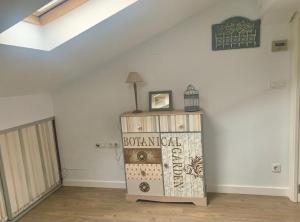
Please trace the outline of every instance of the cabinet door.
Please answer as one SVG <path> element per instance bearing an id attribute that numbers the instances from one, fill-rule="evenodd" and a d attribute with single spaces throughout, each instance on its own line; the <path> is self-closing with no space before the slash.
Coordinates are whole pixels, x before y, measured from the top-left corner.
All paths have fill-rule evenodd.
<path id="1" fill-rule="evenodd" d="M 204 168 L 202 147 L 201 138 L 201 133 L 161 133 L 162 154 L 163 168 L 164 182 L 165 196 L 190 197 L 205 197 L 204 176 Z"/>

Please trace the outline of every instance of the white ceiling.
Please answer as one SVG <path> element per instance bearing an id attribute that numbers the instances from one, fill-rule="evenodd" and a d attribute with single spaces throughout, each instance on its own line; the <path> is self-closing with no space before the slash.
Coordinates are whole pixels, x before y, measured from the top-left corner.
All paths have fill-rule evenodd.
<path id="1" fill-rule="evenodd" d="M 270 23 L 276 23 L 284 21 L 287 22 L 291 19 L 292 16 L 295 12 L 300 10 L 300 0 L 259 0 L 261 5 L 261 14 L 264 21 Z"/>
<path id="2" fill-rule="evenodd" d="M 4 44 L 8 45 L 41 50 L 46 51 L 50 51 L 68 41 L 99 23 L 119 12 L 125 9 L 129 6 L 137 2 L 138 0 L 90 0 L 79 6 L 63 16 L 61 16 L 48 24 L 41 26 L 22 21 L 1 33 L 0 34 L 0 44 Z M 27 36 L 23 36 L 25 32 Z"/>
<path id="3" fill-rule="evenodd" d="M 74 78 L 81 75 L 87 75 L 97 69 L 106 62 L 135 46 L 168 29 L 182 21 L 207 8 L 224 0 L 141 0 L 131 6 L 83 33 L 75 38 L 52 51 L 48 52 L 34 50 L 10 46 L 0 45 L 0 96 L 8 96 L 28 94 L 49 91 Z M 30 3 L 31 8 L 37 9 L 44 4 L 45 0 L 29 0 L 25 1 L 9 0 L 1 1 L 0 2 L 0 21 L 4 21 L 5 14 L 8 19 L 4 22 L 0 23 L 0 28 L 6 27 L 14 21 L 16 23 L 15 19 L 10 19 L 15 16 L 19 18 L 30 13 L 26 3 Z M 1 14 L 4 6 L 6 13 Z M 286 1 L 296 1 L 294 0 L 283 0 Z M 19 9 L 15 8 L 19 5 Z"/>
<path id="4" fill-rule="evenodd" d="M 17 23 L 25 17 L 29 16 L 34 11 L 41 7 L 51 1 L 49 0 L 1 0 L 0 3 L 0 33 L 10 27 Z"/>
<path id="5" fill-rule="evenodd" d="M 6 96 L 26 94 L 48 91 L 73 78 L 80 75 L 86 75 L 99 67 L 103 63 L 161 32 L 173 26 L 179 22 L 210 6 L 220 0 L 141 0 L 136 3 L 83 33 L 70 41 L 55 49 L 49 52 L 40 51 L 10 46 L 0 45 L 0 96 Z"/>

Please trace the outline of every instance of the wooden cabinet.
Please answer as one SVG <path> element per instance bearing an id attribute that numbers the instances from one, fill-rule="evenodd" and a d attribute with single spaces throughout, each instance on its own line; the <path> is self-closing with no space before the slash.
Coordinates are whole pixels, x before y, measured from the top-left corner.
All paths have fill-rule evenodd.
<path id="1" fill-rule="evenodd" d="M 204 162 L 202 140 L 202 135 L 201 112 L 190 113 L 182 112 L 147 112 L 138 114 L 128 113 L 124 113 L 121 117 L 122 133 L 125 167 L 127 186 L 127 199 L 132 200 L 136 200 L 140 199 L 167 202 L 192 202 L 197 205 L 206 205 L 205 177 L 204 176 Z"/>

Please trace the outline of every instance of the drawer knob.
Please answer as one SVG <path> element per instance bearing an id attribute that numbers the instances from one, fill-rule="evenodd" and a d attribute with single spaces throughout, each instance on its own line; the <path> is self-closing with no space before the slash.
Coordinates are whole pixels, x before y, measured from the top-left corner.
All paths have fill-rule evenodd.
<path id="1" fill-rule="evenodd" d="M 180 125 L 179 127 L 180 129 L 184 129 L 184 125 Z"/>
<path id="2" fill-rule="evenodd" d="M 149 192 L 150 188 L 149 184 L 146 182 L 142 182 L 139 186 L 139 187 L 141 191 L 147 193 L 145 192 Z"/>
<path id="3" fill-rule="evenodd" d="M 142 131 L 142 127 L 141 126 L 137 128 L 139 129 L 137 130 Z"/>
<path id="4" fill-rule="evenodd" d="M 137 153 L 137 157 L 139 161 L 146 161 L 147 159 L 147 153 L 144 151 L 140 151 Z"/>
<path id="5" fill-rule="evenodd" d="M 169 167 L 169 165 L 165 163 L 164 166 L 164 167 L 168 169 Z"/>

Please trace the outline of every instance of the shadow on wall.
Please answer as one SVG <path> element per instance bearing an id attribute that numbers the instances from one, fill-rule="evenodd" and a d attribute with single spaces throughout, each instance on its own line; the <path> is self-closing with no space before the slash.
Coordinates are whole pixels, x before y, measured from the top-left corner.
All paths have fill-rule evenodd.
<path id="1" fill-rule="evenodd" d="M 220 185 L 231 185 L 237 184 L 247 186 L 252 180 L 255 185 L 256 178 L 260 178 L 265 183 L 272 180 L 279 181 L 287 177 L 287 156 L 282 154 L 283 151 L 288 149 L 288 123 L 288 109 L 285 108 L 289 105 L 285 98 L 285 94 L 288 94 L 288 87 L 284 87 L 280 90 L 264 89 L 246 98 L 240 99 L 228 106 L 224 107 L 216 112 L 212 113 L 206 110 L 203 120 L 203 138 L 206 172 L 206 183 L 211 186 Z M 281 162 L 284 170 L 280 175 L 273 175 L 270 170 L 273 161 Z M 246 184 L 240 184 L 243 178 Z M 278 109 L 278 101 L 282 107 Z M 282 115 L 287 117 L 280 119 Z M 276 129 L 281 125 L 280 130 Z M 229 180 L 231 184 L 227 184 Z"/>
<path id="2" fill-rule="evenodd" d="M 205 169 L 206 183 L 207 185 L 211 185 L 213 183 L 217 183 L 219 178 L 221 177 L 220 173 L 217 166 L 221 159 L 220 152 L 218 152 L 217 136 L 218 138 L 217 132 L 218 132 L 214 127 L 213 121 L 209 118 L 211 117 L 205 115 L 203 119 L 203 128 L 204 130 L 202 135 L 203 139 L 203 143 L 205 160 Z"/>

